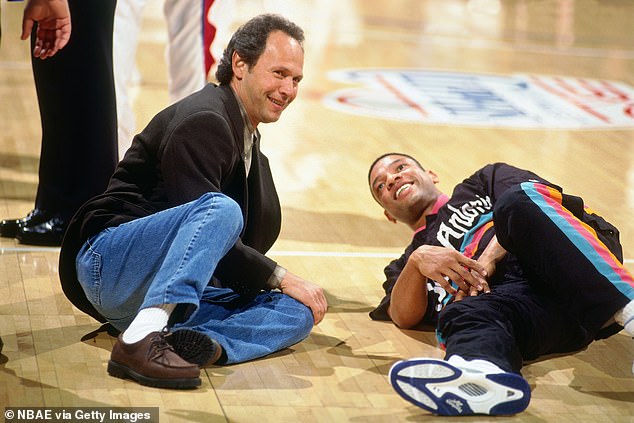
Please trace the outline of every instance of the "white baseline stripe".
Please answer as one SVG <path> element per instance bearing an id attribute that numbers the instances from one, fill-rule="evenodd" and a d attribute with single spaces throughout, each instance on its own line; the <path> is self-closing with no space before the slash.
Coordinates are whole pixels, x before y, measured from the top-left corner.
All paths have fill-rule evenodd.
<path id="1" fill-rule="evenodd" d="M 343 257 L 352 258 L 398 258 L 402 253 L 378 252 L 351 252 L 329 251 L 296 251 L 272 250 L 267 253 L 268 256 L 287 257 L 311 257 L 334 258 L 339 258 Z M 50 247 L 12 247 L 8 248 L 0 248 L 0 254 L 13 253 L 44 252 L 59 252 L 60 248 Z M 634 263 L 634 259 L 624 259 L 624 264 L 630 264 Z"/>
<path id="2" fill-rule="evenodd" d="M 289 257 L 341 257 L 364 258 L 398 258 L 403 253 L 375 252 L 348 252 L 326 251 L 270 251 L 266 254 L 270 256 Z M 634 263 L 634 259 L 624 259 L 624 264 L 629 264 Z"/>
<path id="3" fill-rule="evenodd" d="M 8 253 L 19 253 L 40 252 L 59 252 L 61 248 L 57 247 L 10 247 L 8 248 L 0 248 L 0 255 Z"/>
<path id="4" fill-rule="evenodd" d="M 346 257 L 369 258 L 392 258 L 399 257 L 401 253 L 377 252 L 349 252 L 327 251 L 278 251 L 272 250 L 267 253 L 267 256 L 290 257 Z M 0 254 L 13 253 L 44 252 L 60 252 L 60 247 L 31 247 L 25 246 L 23 247 L 18 247 L 0 248 Z"/>
<path id="5" fill-rule="evenodd" d="M 365 258 L 392 258 L 399 257 L 401 253 L 396 253 L 378 252 L 374 253 L 370 252 L 348 252 L 326 251 L 270 251 L 266 254 L 270 256 L 295 257 L 342 257 Z"/>

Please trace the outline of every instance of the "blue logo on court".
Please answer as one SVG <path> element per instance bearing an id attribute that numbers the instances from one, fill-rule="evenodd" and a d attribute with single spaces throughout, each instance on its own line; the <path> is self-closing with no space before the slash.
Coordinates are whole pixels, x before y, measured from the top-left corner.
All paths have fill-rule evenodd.
<path id="1" fill-rule="evenodd" d="M 501 76 L 416 70 L 360 69 L 329 72 L 330 79 L 344 83 L 362 86 L 338 90 L 325 96 L 324 103 L 335 110 L 364 116 L 436 124 L 545 129 L 599 129 L 634 128 L 634 88 L 621 82 L 583 78 L 535 75 L 521 75 Z"/>

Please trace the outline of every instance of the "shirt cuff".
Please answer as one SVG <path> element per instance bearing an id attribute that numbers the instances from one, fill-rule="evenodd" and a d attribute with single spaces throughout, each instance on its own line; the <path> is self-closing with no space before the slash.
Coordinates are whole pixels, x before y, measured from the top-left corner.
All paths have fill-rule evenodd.
<path id="1" fill-rule="evenodd" d="M 266 284 L 267 288 L 272 289 L 270 290 L 279 288 L 281 282 L 286 274 L 287 270 L 283 266 L 276 265 L 275 269 L 268 280 Z"/>

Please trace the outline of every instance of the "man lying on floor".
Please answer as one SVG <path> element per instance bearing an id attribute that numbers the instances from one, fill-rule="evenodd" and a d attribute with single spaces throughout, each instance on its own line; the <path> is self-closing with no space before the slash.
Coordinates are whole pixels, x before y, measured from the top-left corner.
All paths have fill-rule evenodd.
<path id="1" fill-rule="evenodd" d="M 381 205 L 388 220 L 407 224 L 414 232 L 413 240 L 402 256 L 385 267 L 385 297 L 370 315 L 374 320 L 391 320 L 401 328 L 411 328 L 423 322 L 434 324 L 442 347 L 446 349 L 445 359 L 415 358 L 395 363 L 390 371 L 390 380 L 395 390 L 405 399 L 437 415 L 466 415 L 473 414 L 506 415 L 519 413 L 528 407 L 531 393 L 529 385 L 520 373 L 523 362 L 549 354 L 576 352 L 595 340 L 613 335 L 625 327 L 627 334 L 634 335 L 634 281 L 622 263 L 622 252 L 617 229 L 586 207 L 581 198 L 563 193 L 562 189 L 531 172 L 500 163 L 485 166 L 456 186 L 449 197 L 438 189 L 439 176 L 432 171 L 424 169 L 417 160 L 406 154 L 390 153 L 377 158 L 369 169 L 369 184 L 374 199 Z"/>

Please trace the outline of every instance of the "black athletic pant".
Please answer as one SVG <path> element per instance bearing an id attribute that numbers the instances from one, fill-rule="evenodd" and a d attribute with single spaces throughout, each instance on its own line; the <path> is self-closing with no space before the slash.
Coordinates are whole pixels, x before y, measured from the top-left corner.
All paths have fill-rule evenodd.
<path id="1" fill-rule="evenodd" d="M 116 0 L 69 0 L 72 24 L 71 38 L 68 44 L 54 56 L 45 60 L 31 58 L 41 118 L 42 136 L 39 170 L 39 181 L 35 207 L 63 215 L 68 218 L 88 199 L 104 191 L 117 163 L 117 130 L 115 92 L 113 73 L 112 50 L 113 23 Z"/>
<path id="2" fill-rule="evenodd" d="M 614 324 L 608 334 L 601 329 L 618 310 L 634 298 L 634 284 L 631 276 L 621 265 L 621 254 L 617 230 L 600 218 L 585 212 L 581 198 L 564 195 L 545 185 L 534 183 L 525 183 L 500 196 L 494 207 L 494 221 L 498 241 L 519 263 L 521 271 L 509 276 L 505 283 L 492 287 L 491 293 L 465 299 L 448 305 L 439 317 L 438 332 L 445 340 L 447 357 L 456 354 L 466 359 L 484 359 L 493 362 L 506 371 L 519 372 L 524 360 L 532 360 L 547 354 L 578 351 L 599 337 L 611 335 L 621 328 Z M 582 223 L 581 218 L 592 222 L 593 227 Z M 605 245 L 612 246 L 613 254 Z"/>

